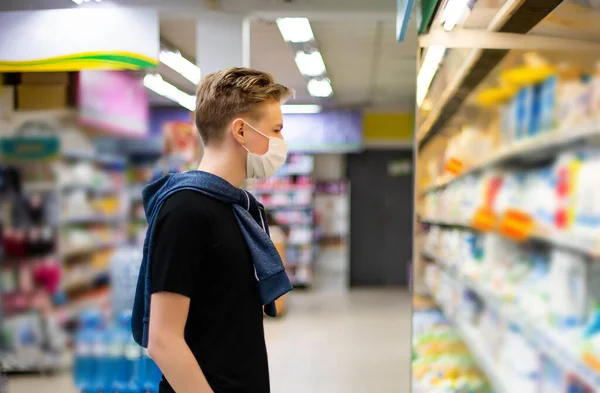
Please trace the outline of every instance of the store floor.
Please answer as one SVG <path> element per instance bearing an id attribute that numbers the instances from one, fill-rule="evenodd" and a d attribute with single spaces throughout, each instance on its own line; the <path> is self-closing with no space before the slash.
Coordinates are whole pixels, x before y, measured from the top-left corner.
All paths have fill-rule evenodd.
<path id="1" fill-rule="evenodd" d="M 296 290 L 289 297 L 288 315 L 279 320 L 265 320 L 266 334 L 269 352 L 273 393 L 409 393 L 410 341 L 410 299 L 408 291 L 371 289 L 347 291 L 340 285 L 339 272 L 331 269 L 322 273 L 313 290 L 304 291 Z M 10 377 L 8 393 L 75 393 L 69 373 L 52 377 L 28 376 Z M 327 266 L 336 266 L 333 262 Z"/>

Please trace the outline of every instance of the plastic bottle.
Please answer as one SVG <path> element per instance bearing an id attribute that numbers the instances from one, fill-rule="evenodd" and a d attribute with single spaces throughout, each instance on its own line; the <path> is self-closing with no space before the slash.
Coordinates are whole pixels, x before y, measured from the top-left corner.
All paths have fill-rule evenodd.
<path id="1" fill-rule="evenodd" d="M 584 330 L 584 339 L 588 339 L 597 334 L 600 333 L 600 302 L 596 302 L 593 308 L 594 308 L 591 314 L 590 319 Z"/>
<path id="2" fill-rule="evenodd" d="M 146 393 L 157 393 L 158 391 L 159 384 L 162 378 L 162 374 L 160 370 L 153 360 L 150 357 L 146 348 L 142 349 L 142 355 L 140 361 L 140 376 L 141 392 Z"/>
<path id="3" fill-rule="evenodd" d="M 583 256 L 563 250 L 556 249 L 551 252 L 551 269 L 550 273 L 552 290 L 550 301 L 551 312 L 555 322 L 559 328 L 568 328 L 585 324 L 589 311 L 587 291 L 587 276 L 586 261 Z"/>
<path id="4" fill-rule="evenodd" d="M 121 330 L 119 326 L 114 326 L 105 330 L 103 335 L 105 348 L 105 354 L 103 358 L 103 369 L 101 370 L 102 376 L 103 392 L 117 392 L 117 383 L 120 370 L 120 361 L 123 355 L 123 346 L 120 339 L 121 334 Z"/>
<path id="5" fill-rule="evenodd" d="M 120 392 L 129 393 L 138 393 L 140 390 L 141 375 L 140 368 L 142 349 L 135 341 L 131 333 L 131 311 L 125 311 L 120 315 L 119 322 L 122 334 L 121 337 L 123 345 L 123 356 L 120 363 L 120 372 L 119 376 L 121 384 L 120 385 Z"/>
<path id="6" fill-rule="evenodd" d="M 77 388 L 80 392 L 85 393 L 92 392 L 95 375 L 97 366 L 93 351 L 96 334 L 96 330 L 100 319 L 100 313 L 95 310 L 89 310 L 82 313 L 79 319 L 80 323 L 80 328 L 75 337 L 74 381 Z"/>
<path id="7" fill-rule="evenodd" d="M 108 365 L 107 362 L 107 355 L 109 342 L 104 319 L 101 314 L 98 314 L 91 336 L 93 341 L 92 348 L 92 354 L 94 365 L 94 372 L 92 378 L 92 387 L 95 393 L 101 392 L 105 392 Z"/>

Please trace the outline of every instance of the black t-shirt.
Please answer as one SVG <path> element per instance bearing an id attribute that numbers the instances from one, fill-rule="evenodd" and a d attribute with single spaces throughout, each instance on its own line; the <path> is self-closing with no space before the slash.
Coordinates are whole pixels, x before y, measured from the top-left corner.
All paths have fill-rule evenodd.
<path id="1" fill-rule="evenodd" d="M 164 291 L 183 295 L 190 298 L 190 307 L 185 329 L 185 339 L 215 393 L 266 393 L 270 392 L 267 354 L 264 336 L 263 313 L 250 252 L 234 215 L 231 205 L 223 203 L 194 191 L 182 190 L 169 197 L 161 208 L 156 224 L 151 257 L 152 271 L 152 293 Z M 170 393 L 174 391 L 163 376 L 159 393 Z"/>

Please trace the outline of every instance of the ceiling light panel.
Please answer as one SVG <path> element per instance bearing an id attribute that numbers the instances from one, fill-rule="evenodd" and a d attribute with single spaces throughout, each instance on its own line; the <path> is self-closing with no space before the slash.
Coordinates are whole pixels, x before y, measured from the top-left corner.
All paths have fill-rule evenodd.
<path id="1" fill-rule="evenodd" d="M 311 114 L 318 113 L 322 111 L 322 107 L 318 105 L 300 105 L 302 104 L 295 105 L 292 104 L 288 105 L 282 105 L 282 114 Z"/>
<path id="2" fill-rule="evenodd" d="M 307 87 L 310 95 L 314 97 L 325 98 L 331 96 L 333 93 L 330 80 L 328 79 L 312 79 L 308 81 Z"/>
<path id="3" fill-rule="evenodd" d="M 310 53 L 306 53 L 303 51 L 298 51 L 295 57 L 295 61 L 300 71 L 303 75 L 312 77 L 324 75 L 326 73 L 326 69 L 321 53 L 317 51 L 314 51 Z"/>
<path id="4" fill-rule="evenodd" d="M 159 61 L 180 74 L 196 86 L 201 82 L 201 71 L 198 66 L 182 56 L 178 51 L 169 51 L 162 49 L 159 55 Z"/>
<path id="5" fill-rule="evenodd" d="M 195 111 L 195 96 L 186 93 L 178 89 L 178 88 L 163 80 L 161 76 L 157 74 L 147 74 L 144 78 L 143 82 L 145 87 L 160 95 L 177 103 L 191 111 Z"/>
<path id="6" fill-rule="evenodd" d="M 322 55 L 320 52 L 311 27 L 310 22 L 307 18 L 279 18 L 276 22 L 283 38 L 292 48 L 295 62 L 301 74 L 307 78 L 307 87 L 311 96 L 321 98 L 330 97 L 333 93 L 331 83 L 327 74 L 326 66 Z"/>
<path id="7" fill-rule="evenodd" d="M 296 43 L 306 43 L 314 40 L 314 35 L 308 19 L 306 18 L 278 18 L 276 22 L 284 40 L 287 42 Z"/>

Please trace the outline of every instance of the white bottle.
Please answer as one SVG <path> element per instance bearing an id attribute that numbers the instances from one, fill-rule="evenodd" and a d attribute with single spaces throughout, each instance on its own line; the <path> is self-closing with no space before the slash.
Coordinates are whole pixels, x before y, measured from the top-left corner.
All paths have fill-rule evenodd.
<path id="1" fill-rule="evenodd" d="M 556 324 L 561 328 L 567 328 L 577 326 L 585 323 L 589 310 L 587 296 L 587 263 L 583 256 L 577 253 L 559 249 L 554 249 L 551 254 L 550 281 L 550 311 L 555 320 Z"/>

